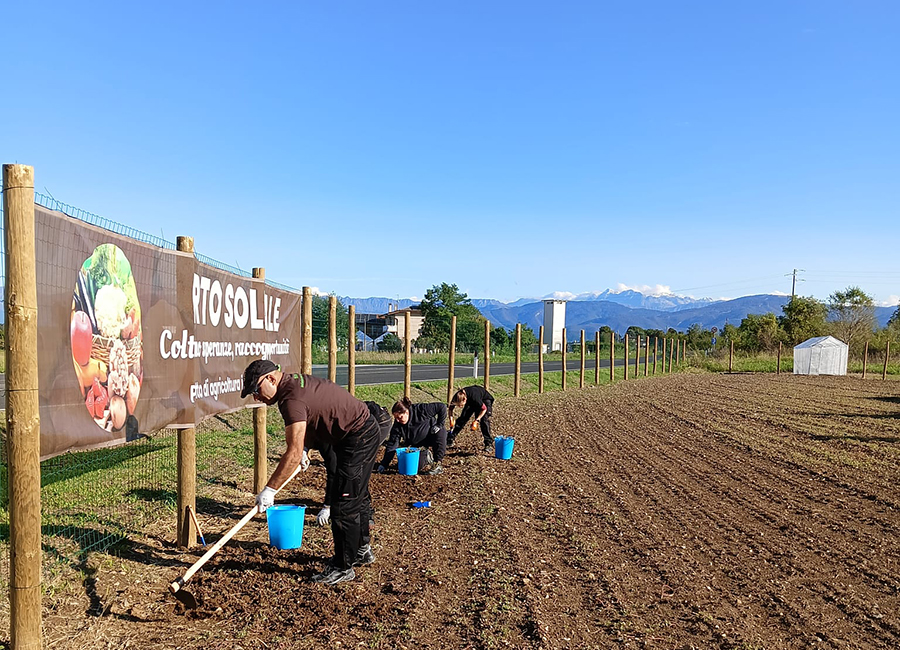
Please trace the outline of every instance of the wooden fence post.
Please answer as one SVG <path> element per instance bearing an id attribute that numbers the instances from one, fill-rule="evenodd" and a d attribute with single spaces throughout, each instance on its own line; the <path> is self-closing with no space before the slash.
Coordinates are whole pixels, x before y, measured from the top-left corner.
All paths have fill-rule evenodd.
<path id="1" fill-rule="evenodd" d="M 355 395 L 355 362 L 356 340 L 355 306 L 351 305 L 348 308 L 349 327 L 348 338 L 348 390 L 351 395 Z"/>
<path id="2" fill-rule="evenodd" d="M 538 390 L 539 394 L 544 392 L 544 374 L 543 351 L 544 327 L 542 324 L 539 328 L 538 349 L 538 367 L 539 383 Z"/>
<path id="3" fill-rule="evenodd" d="M 330 294 L 328 302 L 329 313 L 328 332 L 328 379 L 334 383 L 336 380 L 337 354 L 336 321 L 336 296 Z"/>
<path id="4" fill-rule="evenodd" d="M 491 330 L 490 321 L 485 320 L 485 347 L 484 345 L 485 356 L 483 365 L 484 367 L 484 386 L 485 390 L 489 391 L 490 381 L 490 328 Z"/>
<path id="5" fill-rule="evenodd" d="M 34 168 L 19 164 L 4 164 L 2 170 L 5 243 L 7 363 L 6 372 L 6 409 L 10 553 L 10 647 L 16 649 L 40 650 L 42 646 L 41 569 L 41 502 L 38 352 L 34 198 Z"/>
<path id="6" fill-rule="evenodd" d="M 450 347 L 449 351 L 448 374 L 447 403 L 449 404 L 452 399 L 454 391 L 455 356 L 456 338 L 456 330 L 457 318 L 454 314 L 451 318 Z"/>
<path id="7" fill-rule="evenodd" d="M 636 337 L 636 349 L 635 364 L 634 377 L 635 379 L 639 377 L 640 369 L 640 353 L 642 336 L 638 335 Z"/>
<path id="8" fill-rule="evenodd" d="M 254 451 L 254 492 L 258 493 L 263 490 L 268 479 L 267 440 L 267 407 L 262 403 L 252 409 L 253 421 Z M 252 277 L 265 281 L 265 269 L 261 267 L 252 268 Z"/>
<path id="9" fill-rule="evenodd" d="M 777 359 L 776 374 L 780 374 L 781 370 L 782 343 L 783 342 L 779 342 L 778 352 L 777 355 Z"/>
<path id="10" fill-rule="evenodd" d="M 887 370 L 890 352 L 890 342 L 889 339 L 886 343 L 885 359 L 884 364 L 882 379 L 886 381 Z"/>
<path id="11" fill-rule="evenodd" d="M 312 296 L 310 287 L 302 287 L 301 350 L 301 374 L 312 374 Z"/>
<path id="12" fill-rule="evenodd" d="M 654 336 L 654 346 L 653 369 L 653 375 L 657 375 L 657 368 L 658 346 L 658 336 Z"/>
<path id="13" fill-rule="evenodd" d="M 669 354 L 669 371 L 672 372 L 673 370 L 673 359 L 675 348 L 676 343 L 676 339 L 670 339 Z"/>
<path id="14" fill-rule="evenodd" d="M 599 385 L 600 377 L 600 355 L 601 339 L 600 332 L 598 329 L 595 336 L 595 385 Z"/>
<path id="15" fill-rule="evenodd" d="M 867 366 L 868 350 L 869 342 L 867 341 L 865 342 L 864 353 L 863 366 L 862 375 L 862 379 L 866 379 L 867 370 Z"/>
<path id="16" fill-rule="evenodd" d="M 514 396 L 518 397 L 520 393 L 521 365 L 521 324 L 517 323 L 515 331 L 515 366 L 514 389 Z"/>
<path id="17" fill-rule="evenodd" d="M 681 341 L 677 339 L 674 340 L 676 349 L 675 354 L 675 361 L 676 365 L 680 365 L 681 361 Z"/>
<path id="18" fill-rule="evenodd" d="M 734 342 L 732 339 L 730 342 L 729 369 L 729 373 L 733 371 L 734 346 Z"/>
<path id="19" fill-rule="evenodd" d="M 562 358 L 562 362 L 561 389 L 565 392 L 567 385 L 567 370 L 566 366 L 567 362 L 567 331 L 565 327 L 562 330 L 562 346 L 561 350 Z"/>
<path id="20" fill-rule="evenodd" d="M 450 316 L 450 354 L 447 363 L 447 405 L 453 398 L 453 385 L 456 360 L 456 316 Z"/>
<path id="21" fill-rule="evenodd" d="M 178 429 L 177 436 L 177 508 L 176 533 L 177 545 L 183 547 L 193 546 L 196 542 L 196 534 L 193 528 L 188 509 L 196 511 L 196 432 L 194 427 Z M 194 255 L 194 241 L 192 237 L 180 236 L 176 239 L 176 250 Z"/>
<path id="22" fill-rule="evenodd" d="M 410 312 L 408 308 L 404 313 L 404 395 L 409 399 L 411 390 L 411 336 L 410 329 L 411 325 Z"/>
<path id="23" fill-rule="evenodd" d="M 624 380 L 628 381 L 629 348 L 629 337 L 627 333 L 625 334 L 624 341 Z"/>
<path id="24" fill-rule="evenodd" d="M 644 343 L 645 344 L 644 367 L 644 375 L 646 378 L 649 374 L 649 343 L 650 337 L 646 335 Z"/>
<path id="25" fill-rule="evenodd" d="M 615 346 L 615 333 L 611 329 L 610 334 L 610 384 L 613 384 L 615 380 L 615 352 L 614 354 Z"/>
<path id="26" fill-rule="evenodd" d="M 579 387 L 583 388 L 585 383 L 584 379 L 585 371 L 585 333 L 582 328 L 580 338 L 580 366 Z"/>

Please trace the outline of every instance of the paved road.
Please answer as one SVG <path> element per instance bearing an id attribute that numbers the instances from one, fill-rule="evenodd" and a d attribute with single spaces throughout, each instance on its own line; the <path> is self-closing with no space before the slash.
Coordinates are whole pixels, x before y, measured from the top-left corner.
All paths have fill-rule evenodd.
<path id="1" fill-rule="evenodd" d="M 404 365 L 357 365 L 356 370 L 356 385 L 367 385 L 391 383 L 402 383 L 404 379 Z M 411 369 L 411 382 L 443 380 L 447 380 L 447 365 L 413 365 Z M 491 376 L 514 375 L 515 363 L 491 363 Z M 459 379 L 474 377 L 472 364 L 455 366 L 455 377 Z M 336 374 L 336 383 L 347 385 L 347 366 L 338 366 Z M 538 373 L 538 362 L 526 362 L 521 364 L 523 374 Z M 561 371 L 561 361 L 545 361 L 544 366 L 545 372 Z M 5 408 L 5 375 L 0 373 L 0 408 Z M 327 365 L 314 365 L 313 375 L 320 377 L 327 377 Z M 580 367 L 580 359 L 567 360 L 567 371 L 578 371 Z M 595 359 L 586 359 L 585 365 L 586 371 L 594 371 Z M 600 368 L 609 368 L 609 359 L 600 360 Z M 477 377 L 483 377 L 483 364 L 479 364 Z M 621 367 L 624 360 L 616 359 L 616 366 Z"/>
<path id="2" fill-rule="evenodd" d="M 404 379 L 404 365 L 357 365 L 356 370 L 356 385 L 367 385 L 391 383 L 402 383 Z M 411 369 L 411 381 L 416 382 L 425 381 L 446 380 L 448 375 L 447 365 L 413 365 Z M 492 363 L 490 369 L 491 376 L 513 375 L 515 371 L 515 363 Z M 474 377 L 472 364 L 455 366 L 454 376 L 458 379 Z M 343 385 L 347 384 L 347 366 L 338 366 L 336 372 L 336 382 Z M 538 373 L 538 362 L 527 362 L 522 364 L 522 374 Z M 545 361 L 544 366 L 545 372 L 561 371 L 562 366 L 561 361 Z M 316 365 L 313 369 L 313 376 L 327 377 L 327 365 Z M 567 360 L 566 366 L 568 371 L 578 371 L 580 367 L 580 359 Z M 586 359 L 585 364 L 586 371 L 594 372 L 595 359 Z M 600 361 L 600 368 L 609 368 L 609 359 Z M 483 377 L 483 365 L 479 363 L 477 377 Z M 624 360 L 616 359 L 616 366 L 621 367 Z"/>

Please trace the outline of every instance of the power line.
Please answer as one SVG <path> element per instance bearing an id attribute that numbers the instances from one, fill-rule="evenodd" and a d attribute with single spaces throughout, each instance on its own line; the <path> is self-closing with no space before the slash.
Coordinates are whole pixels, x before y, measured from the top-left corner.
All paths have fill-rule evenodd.
<path id="1" fill-rule="evenodd" d="M 734 287 L 743 284 L 767 280 L 771 280 L 783 277 L 780 275 L 774 275 L 770 276 L 764 276 L 756 278 L 752 278 L 725 283 L 684 288 L 679 288 L 670 290 L 674 293 L 711 288 Z"/>

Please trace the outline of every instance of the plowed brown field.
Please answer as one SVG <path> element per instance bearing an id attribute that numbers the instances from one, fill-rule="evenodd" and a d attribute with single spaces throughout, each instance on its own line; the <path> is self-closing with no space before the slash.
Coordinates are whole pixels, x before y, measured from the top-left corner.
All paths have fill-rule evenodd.
<path id="1" fill-rule="evenodd" d="M 198 573 L 187 588 L 202 600 L 201 610 L 185 613 L 166 589 L 203 551 L 179 552 L 159 538 L 140 539 L 123 558 L 93 567 L 82 585 L 45 598 L 45 646 L 64 648 L 627 648 L 899 648 L 900 637 L 900 383 L 845 378 L 695 374 L 502 400 L 495 407 L 496 430 L 517 437 L 511 462 L 474 453 L 481 435 L 467 432 L 448 456 L 443 476 L 407 478 L 394 473 L 373 476 L 372 488 L 377 510 L 376 564 L 358 570 L 358 580 L 330 588 L 306 582 L 329 553 L 330 532 L 311 523 L 324 483 L 322 466 L 315 466 L 288 490 L 288 498 L 311 505 L 302 549 L 280 552 L 267 545 L 264 518 L 251 523 Z M 241 503 L 221 504 L 232 516 L 218 521 L 223 532 L 247 510 L 253 498 L 246 492 Z M 430 509 L 411 509 L 412 500 L 432 500 Z"/>

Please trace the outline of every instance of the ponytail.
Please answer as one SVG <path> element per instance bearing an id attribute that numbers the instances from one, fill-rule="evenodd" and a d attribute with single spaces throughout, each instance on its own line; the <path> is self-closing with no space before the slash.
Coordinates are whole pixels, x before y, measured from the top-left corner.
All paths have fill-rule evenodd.
<path id="1" fill-rule="evenodd" d="M 394 404 L 391 411 L 392 415 L 401 414 L 409 412 L 411 408 L 412 404 L 408 397 L 404 396 Z"/>

